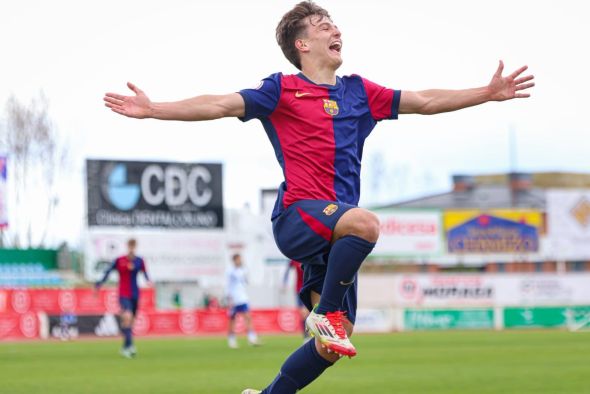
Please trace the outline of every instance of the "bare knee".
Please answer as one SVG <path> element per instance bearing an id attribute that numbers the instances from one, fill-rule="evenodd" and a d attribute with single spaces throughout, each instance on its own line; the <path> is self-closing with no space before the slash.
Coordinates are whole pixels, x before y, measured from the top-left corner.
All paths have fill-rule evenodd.
<path id="1" fill-rule="evenodd" d="M 339 220 L 335 228 L 333 240 L 335 240 L 348 235 L 354 235 L 370 242 L 377 242 L 379 235 L 380 225 L 378 217 L 370 211 L 360 208 L 355 208 L 346 212 Z"/>
<path id="2" fill-rule="evenodd" d="M 133 317 L 132 313 L 129 311 L 123 311 L 121 314 L 121 325 L 123 328 L 127 328 L 131 327 L 132 323 Z"/>

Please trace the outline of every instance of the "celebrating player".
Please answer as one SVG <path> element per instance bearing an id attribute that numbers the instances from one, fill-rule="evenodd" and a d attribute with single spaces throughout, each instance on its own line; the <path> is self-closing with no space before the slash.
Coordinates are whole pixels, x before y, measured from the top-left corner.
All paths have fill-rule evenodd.
<path id="1" fill-rule="evenodd" d="M 248 297 L 246 289 L 247 281 L 247 276 L 246 271 L 243 266 L 242 259 L 240 254 L 233 254 L 232 259 L 233 266 L 228 270 L 227 275 L 226 291 L 230 307 L 229 311 L 228 344 L 229 348 L 238 348 L 238 344 L 234 329 L 237 315 L 242 315 L 245 319 L 248 332 L 248 343 L 253 346 L 259 345 L 258 338 L 253 326 L 248 303 Z"/>
<path id="2" fill-rule="evenodd" d="M 287 59 L 302 72 L 294 75 L 273 74 L 261 81 L 257 88 L 224 95 L 203 95 L 176 102 L 152 102 L 145 93 L 132 83 L 127 84 L 135 95 L 105 94 L 105 105 L 115 112 L 129 117 L 192 121 L 210 120 L 226 117 L 237 117 L 243 121 L 258 119 L 265 128 L 285 177 L 272 215 L 273 231 L 278 247 L 289 258 L 305 264 L 305 280 L 300 296 L 311 312 L 305 324 L 316 339 L 301 346 L 284 363 L 275 379 L 262 393 L 293 393 L 309 384 L 343 355 L 354 356 L 357 352 L 349 339 L 355 322 L 357 285 L 357 272 L 361 264 L 374 247 L 379 235 L 379 221 L 373 213 L 358 207 L 360 184 L 360 167 L 364 141 L 378 122 L 387 119 L 397 119 L 399 114 L 434 114 L 458 110 L 487 102 L 529 97 L 523 90 L 534 86 L 532 75 L 520 77 L 527 67 L 522 67 L 507 76 L 502 76 L 504 63 L 500 63 L 489 84 L 477 88 L 458 90 L 403 91 L 386 88 L 357 75 L 338 77 L 336 71 L 342 63 L 343 36 L 326 11 L 311 1 L 302 1 L 283 16 L 276 30 L 277 41 Z M 256 393 L 260 391 L 248 389 L 243 393 Z"/>
<path id="3" fill-rule="evenodd" d="M 101 280 L 96 283 L 96 289 L 100 288 L 106 281 L 113 270 L 117 270 L 119 274 L 119 299 L 121 310 L 120 315 L 121 329 L 124 339 L 123 346 L 120 353 L 125 357 L 130 358 L 136 356 L 136 349 L 133 344 L 132 331 L 133 323 L 138 307 L 140 293 L 137 281 L 137 276 L 140 271 L 144 274 L 146 280 L 149 281 L 144 260 L 140 257 L 135 255 L 137 243 L 135 239 L 129 239 L 127 243 L 128 250 L 128 254 L 117 258 L 108 269 Z"/>

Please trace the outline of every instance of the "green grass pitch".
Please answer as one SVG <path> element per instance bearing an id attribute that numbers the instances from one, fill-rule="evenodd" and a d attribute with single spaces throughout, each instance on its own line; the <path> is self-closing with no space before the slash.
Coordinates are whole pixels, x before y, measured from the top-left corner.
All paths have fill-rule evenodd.
<path id="1" fill-rule="evenodd" d="M 339 393 L 519 393 L 558 393 L 563 394 L 590 393 L 590 332 L 538 331 L 486 331 L 421 332 L 378 335 L 357 335 L 352 338 L 360 354 L 353 359 L 343 359 L 302 392 L 324 394 Z M 0 343 L 0 392 L 8 394 L 27 393 L 43 394 L 58 393 L 159 393 L 239 393 L 246 387 L 261 388 L 272 380 L 285 357 L 302 342 L 300 337 L 292 336 L 263 337 L 265 345 L 258 348 L 249 348 L 241 337 L 241 349 L 229 350 L 224 338 L 170 338 L 137 340 L 138 358 L 130 360 L 119 357 L 119 340 L 95 340 Z"/>

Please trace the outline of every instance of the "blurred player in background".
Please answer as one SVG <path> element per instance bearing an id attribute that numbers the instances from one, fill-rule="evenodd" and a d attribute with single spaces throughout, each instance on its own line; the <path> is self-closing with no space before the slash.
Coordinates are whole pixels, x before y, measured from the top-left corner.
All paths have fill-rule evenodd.
<path id="1" fill-rule="evenodd" d="M 309 311 L 299 296 L 300 292 L 303 287 L 304 277 L 304 272 L 301 263 L 294 260 L 290 260 L 286 268 L 283 279 L 283 288 L 286 288 L 288 283 L 289 278 L 289 274 L 292 270 L 295 271 L 296 276 L 295 281 L 295 288 L 294 286 L 297 301 L 297 305 L 299 309 L 304 339 L 308 339 L 310 337 L 308 331 L 306 330 L 305 323 L 306 319 L 309 315 Z"/>
<path id="2" fill-rule="evenodd" d="M 253 346 L 259 345 L 258 337 L 253 326 L 249 306 L 249 301 L 247 291 L 247 274 L 246 270 L 243 266 L 242 258 L 240 254 L 234 254 L 232 257 L 232 265 L 226 275 L 226 289 L 228 304 L 229 323 L 228 328 L 228 346 L 235 349 L 239 347 L 235 331 L 236 316 L 242 315 L 246 323 L 248 343 Z"/>
<path id="3" fill-rule="evenodd" d="M 428 115 L 453 111 L 489 102 L 530 97 L 522 91 L 533 86 L 532 75 L 521 77 L 526 65 L 506 76 L 502 75 L 504 65 L 501 61 L 489 84 L 477 88 L 457 90 L 439 89 L 416 91 L 389 89 L 356 75 L 337 77 L 336 71 L 342 63 L 342 35 L 326 10 L 309 1 L 303 1 L 283 16 L 276 29 L 277 41 L 287 59 L 302 72 L 294 75 L 273 74 L 266 78 L 255 88 L 225 95 L 203 95 L 175 102 L 152 102 L 146 94 L 132 83 L 127 83 L 134 96 L 106 93 L 105 105 L 115 112 L 133 118 L 153 118 L 167 120 L 200 121 L 236 116 L 243 121 L 257 119 L 262 122 L 285 176 L 272 217 L 275 240 L 283 254 L 306 265 L 301 298 L 311 312 L 305 324 L 317 340 L 307 342 L 288 357 L 274 380 L 262 393 L 294 393 L 311 383 L 343 355 L 354 356 L 357 351 L 349 339 L 356 316 L 357 273 L 362 263 L 372 250 L 379 236 L 379 223 L 375 214 L 358 207 L 360 188 L 360 167 L 364 141 L 379 121 L 398 118 L 398 114 L 419 114 Z M 391 38 L 375 37 L 384 42 L 383 51 L 388 51 Z M 248 388 L 244 393 L 260 393 Z"/>
<path id="4" fill-rule="evenodd" d="M 140 257 L 135 255 L 137 244 L 136 239 L 129 239 L 127 242 L 128 253 L 117 258 L 108 269 L 101 280 L 96 283 L 95 287 L 98 289 L 106 282 L 111 272 L 115 270 L 119 273 L 119 300 L 121 309 L 120 316 L 121 329 L 124 340 L 121 354 L 125 357 L 130 358 L 135 356 L 137 352 L 133 343 L 132 330 L 134 319 L 136 315 L 139 303 L 140 291 L 137 279 L 139 272 L 142 272 L 146 280 L 150 283 L 144 260 Z"/>

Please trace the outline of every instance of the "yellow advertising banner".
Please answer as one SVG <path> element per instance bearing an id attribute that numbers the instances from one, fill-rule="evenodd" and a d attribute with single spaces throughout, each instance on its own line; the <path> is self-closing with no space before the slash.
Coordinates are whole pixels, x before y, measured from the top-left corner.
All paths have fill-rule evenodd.
<path id="1" fill-rule="evenodd" d="M 536 227 L 539 232 L 541 232 L 543 225 L 543 214 L 539 211 L 527 209 L 518 209 L 513 210 L 505 209 L 495 209 L 491 210 L 445 210 L 443 216 L 443 225 L 445 230 L 451 229 L 467 222 L 481 215 L 488 215 L 509 220 L 514 222 L 526 224 Z"/>
<path id="2" fill-rule="evenodd" d="M 530 210 L 513 210 L 500 209 L 487 211 L 477 210 L 463 210 L 445 211 L 443 215 L 443 224 L 449 253 L 473 253 L 477 254 L 486 253 L 530 253 L 539 251 L 539 235 L 543 229 L 543 215 L 540 211 Z"/>

